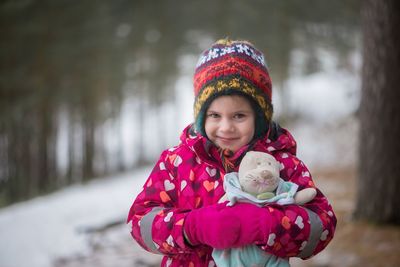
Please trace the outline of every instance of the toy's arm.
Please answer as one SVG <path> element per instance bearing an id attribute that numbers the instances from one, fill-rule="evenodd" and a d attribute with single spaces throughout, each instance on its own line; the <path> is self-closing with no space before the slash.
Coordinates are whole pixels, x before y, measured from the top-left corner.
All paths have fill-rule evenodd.
<path id="1" fill-rule="evenodd" d="M 226 201 L 228 201 L 228 199 L 227 194 L 225 194 L 219 199 L 218 203 L 222 203 Z"/>
<path id="2" fill-rule="evenodd" d="M 294 200 L 297 205 L 303 205 L 313 200 L 317 194 L 317 190 L 314 188 L 307 188 L 297 191 L 294 197 Z"/>

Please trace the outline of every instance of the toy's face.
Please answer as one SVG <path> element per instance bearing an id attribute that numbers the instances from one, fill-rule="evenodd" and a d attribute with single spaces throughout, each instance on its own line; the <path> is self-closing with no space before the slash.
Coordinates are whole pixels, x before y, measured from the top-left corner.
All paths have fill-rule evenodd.
<path id="1" fill-rule="evenodd" d="M 248 152 L 242 161 L 240 166 L 239 173 L 239 181 L 241 185 L 243 190 L 251 194 L 256 195 L 266 192 L 270 192 L 274 191 L 277 187 L 279 183 L 279 163 L 270 155 L 265 153 L 259 152 Z"/>

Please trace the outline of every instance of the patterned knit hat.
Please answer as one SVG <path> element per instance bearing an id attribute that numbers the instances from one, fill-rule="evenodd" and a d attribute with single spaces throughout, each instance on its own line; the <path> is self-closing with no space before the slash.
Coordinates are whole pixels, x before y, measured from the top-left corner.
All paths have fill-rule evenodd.
<path id="1" fill-rule="evenodd" d="M 255 137 L 261 136 L 268 130 L 268 126 L 271 121 L 273 112 L 273 107 L 271 102 L 272 90 L 271 80 L 264 59 L 264 55 L 259 51 L 250 43 L 246 41 L 233 41 L 226 39 L 220 39 L 207 50 L 202 53 L 196 66 L 194 77 L 194 92 L 195 98 L 194 107 L 195 129 L 201 134 L 206 136 L 204 128 L 205 113 L 212 101 L 217 97 L 223 95 L 241 95 L 247 98 L 250 102 L 256 114 L 256 122 Z"/>

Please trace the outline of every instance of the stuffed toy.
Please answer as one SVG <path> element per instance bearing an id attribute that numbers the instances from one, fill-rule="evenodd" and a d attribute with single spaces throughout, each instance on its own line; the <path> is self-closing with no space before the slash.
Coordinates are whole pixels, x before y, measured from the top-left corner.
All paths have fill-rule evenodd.
<path id="1" fill-rule="evenodd" d="M 229 200 L 227 206 L 231 206 L 238 202 L 244 202 L 253 203 L 260 206 L 274 203 L 282 205 L 295 204 L 302 205 L 310 201 L 316 196 L 317 192 L 315 188 L 307 188 L 302 190 L 298 190 L 298 185 L 294 183 L 285 181 L 279 177 L 280 167 L 280 163 L 271 155 L 267 153 L 254 151 L 249 151 L 243 158 L 239 167 L 239 172 L 235 172 L 227 173 L 224 177 L 224 187 L 226 194 L 221 198 L 220 203 Z M 288 259 L 277 257 L 262 250 L 257 245 L 250 245 L 245 247 L 220 250 L 214 250 L 212 255 L 218 267 L 247 266 L 290 266 Z"/>

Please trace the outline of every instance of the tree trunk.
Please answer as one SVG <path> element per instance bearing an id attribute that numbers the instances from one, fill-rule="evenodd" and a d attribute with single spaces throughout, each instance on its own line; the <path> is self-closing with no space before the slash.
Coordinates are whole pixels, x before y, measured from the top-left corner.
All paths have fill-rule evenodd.
<path id="1" fill-rule="evenodd" d="M 400 33 L 399 29 L 400 21 L 400 2 L 396 0 L 366 0 L 362 9 L 363 40 L 362 94 L 360 108 L 360 134 L 358 191 L 355 214 L 357 218 L 379 223 L 389 223 L 400 224 L 400 195 L 400 107 L 399 103 L 400 97 Z"/>
<path id="2" fill-rule="evenodd" d="M 84 127 L 83 142 L 84 146 L 83 169 L 83 181 L 87 181 L 93 179 L 94 175 L 95 177 L 94 168 L 95 144 L 95 124 L 93 116 L 90 115 L 94 114 L 90 111 L 88 117 L 85 121 L 83 127 Z"/>

